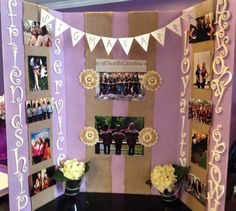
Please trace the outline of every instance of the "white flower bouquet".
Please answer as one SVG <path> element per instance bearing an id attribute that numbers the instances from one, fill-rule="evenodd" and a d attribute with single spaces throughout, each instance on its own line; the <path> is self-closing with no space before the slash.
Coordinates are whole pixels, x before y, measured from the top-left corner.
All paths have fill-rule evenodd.
<path id="1" fill-rule="evenodd" d="M 150 178 L 150 179 L 146 181 L 146 184 L 148 184 L 156 188 L 160 193 L 161 194 L 169 194 L 173 193 L 176 187 L 176 183 L 177 185 L 188 171 L 189 168 L 180 166 L 178 165 L 166 164 L 164 165 L 156 165 L 151 173 Z"/>
<path id="2" fill-rule="evenodd" d="M 60 167 L 59 168 L 55 173 L 52 178 L 56 180 L 56 181 L 60 181 L 77 180 L 81 180 L 86 173 L 89 169 L 89 161 L 85 163 L 86 162 L 75 160 L 77 159 L 70 159 L 72 160 L 67 160 L 62 162 Z"/>

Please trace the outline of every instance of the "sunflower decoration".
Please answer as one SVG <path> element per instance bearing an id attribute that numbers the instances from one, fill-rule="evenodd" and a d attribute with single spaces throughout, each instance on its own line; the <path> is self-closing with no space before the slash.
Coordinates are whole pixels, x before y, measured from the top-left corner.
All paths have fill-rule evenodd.
<path id="1" fill-rule="evenodd" d="M 150 91 L 155 91 L 159 89 L 162 84 L 162 80 L 161 75 L 154 71 L 148 71 L 144 76 L 143 80 L 143 84 L 146 89 Z"/>
<path id="2" fill-rule="evenodd" d="M 140 143 L 146 147 L 150 147 L 156 144 L 158 139 L 158 133 L 152 128 L 145 128 L 141 130 L 138 137 Z"/>
<path id="3" fill-rule="evenodd" d="M 98 132 L 95 128 L 91 127 L 87 127 L 83 128 L 80 134 L 80 138 L 83 143 L 90 146 L 93 146 L 98 142 L 99 138 Z"/>
<path id="4" fill-rule="evenodd" d="M 84 88 L 88 89 L 92 89 L 96 87 L 96 86 L 99 82 L 99 77 L 97 73 L 92 69 L 86 69 L 84 70 L 80 73 L 79 78 L 80 83 Z"/>

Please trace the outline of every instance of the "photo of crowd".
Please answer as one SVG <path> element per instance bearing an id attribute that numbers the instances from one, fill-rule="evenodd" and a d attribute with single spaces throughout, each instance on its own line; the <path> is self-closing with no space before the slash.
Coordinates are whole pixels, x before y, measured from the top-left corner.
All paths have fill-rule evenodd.
<path id="1" fill-rule="evenodd" d="M 212 120 L 212 104 L 210 101 L 206 100 L 197 99 L 192 98 L 189 102 L 189 119 L 190 119 L 196 122 L 203 123 L 209 125 L 211 124 Z"/>
<path id="2" fill-rule="evenodd" d="M 186 191 L 192 195 L 204 205 L 206 205 L 207 195 L 207 189 L 206 184 L 205 184 L 197 177 L 191 174 L 189 174 L 186 176 L 185 191 Z"/>
<path id="3" fill-rule="evenodd" d="M 24 44 L 28 46 L 48 47 L 51 47 L 52 45 L 51 32 L 51 25 L 47 25 L 40 28 L 40 22 L 35 21 L 31 20 L 28 20 L 24 22 Z"/>
<path id="4" fill-rule="evenodd" d="M 134 155 L 143 155 L 143 146 L 138 142 L 139 131 L 144 128 L 144 117 L 124 117 L 102 116 L 95 116 L 95 127 L 99 133 L 99 141 L 95 147 L 95 153 L 98 154 L 105 153 L 103 154 L 129 155 L 133 156 Z"/>
<path id="5" fill-rule="evenodd" d="M 48 128 L 44 128 L 46 129 L 41 130 L 31 133 L 31 140 L 32 158 L 32 165 L 38 164 L 39 163 L 43 161 L 51 159 L 51 155 L 50 140 L 50 129 Z"/>
<path id="6" fill-rule="evenodd" d="M 194 53 L 194 62 L 193 81 L 193 87 L 199 89 L 210 89 L 210 85 L 212 76 L 211 69 L 211 52 L 209 51 L 206 51 L 202 52 Z"/>
<path id="7" fill-rule="evenodd" d="M 213 13 L 209 13 L 204 16 L 196 18 L 196 26 L 190 25 L 189 38 L 189 43 L 195 43 L 214 39 L 214 33 L 215 31 L 213 22 Z"/>
<path id="8" fill-rule="evenodd" d="M 44 90 L 48 90 L 48 78 L 47 57 L 43 56 L 28 56 L 28 61 L 29 79 L 29 85 L 30 91 L 37 91 Z"/>
<path id="9" fill-rule="evenodd" d="M 26 101 L 26 121 L 28 124 L 31 123 L 44 120 L 49 119 L 52 117 L 53 113 L 53 98 L 41 98 L 37 100 L 34 100 Z"/>
<path id="10" fill-rule="evenodd" d="M 104 73 L 99 73 L 99 84 L 96 89 L 96 97 L 97 99 L 108 100 L 144 100 L 145 93 L 141 82 L 143 77 L 144 73 L 135 73 L 131 72 L 127 73 L 127 72 L 122 73 L 112 72 L 108 72 Z"/>
<path id="11" fill-rule="evenodd" d="M 198 131 L 192 130 L 192 139 L 191 156 L 191 162 L 204 169 L 207 169 L 207 165 L 208 149 L 208 135 L 204 133 L 202 133 Z"/>
<path id="12" fill-rule="evenodd" d="M 55 172 L 55 166 L 53 166 L 46 169 L 44 169 L 30 176 L 29 177 L 29 186 L 30 196 L 32 196 L 46 189 L 55 184 L 55 181 L 51 179 L 53 175 Z"/>

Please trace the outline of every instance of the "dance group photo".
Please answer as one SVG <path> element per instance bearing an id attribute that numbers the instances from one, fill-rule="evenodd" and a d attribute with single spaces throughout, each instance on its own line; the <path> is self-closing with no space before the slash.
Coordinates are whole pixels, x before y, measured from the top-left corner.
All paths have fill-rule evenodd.
<path id="1" fill-rule="evenodd" d="M 204 205 L 206 205 L 207 197 L 207 188 L 205 184 L 197 177 L 195 175 L 189 174 L 188 173 L 186 180 L 185 191 L 186 191 L 192 195 Z"/>
<path id="2" fill-rule="evenodd" d="M 204 169 L 207 169 L 207 165 L 208 143 L 208 135 L 204 133 L 202 133 L 198 131 L 192 130 L 192 140 L 191 157 L 191 162 Z"/>
<path id="3" fill-rule="evenodd" d="M 40 27 L 40 22 L 35 21 L 31 20 L 28 20 L 24 22 L 24 44 L 27 46 L 47 47 L 51 47 L 52 46 L 51 33 L 51 27 L 50 25 L 46 25 L 41 28 Z"/>
<path id="4" fill-rule="evenodd" d="M 96 97 L 97 99 L 108 100 L 144 100 L 145 93 L 142 85 L 142 81 L 144 73 L 122 72 L 124 73 L 110 72 L 102 72 L 104 73 L 99 73 L 99 84 L 96 89 Z"/>
<path id="5" fill-rule="evenodd" d="M 206 52 L 202 52 L 194 53 L 194 68 L 195 68 L 193 72 L 193 84 L 194 88 L 201 89 L 210 89 L 211 77 L 212 79 L 211 70 L 211 52 L 207 51 Z"/>
<path id="6" fill-rule="evenodd" d="M 196 18 L 196 26 L 190 25 L 189 38 L 189 43 L 195 43 L 209 40 L 213 40 L 214 38 L 215 29 L 214 28 L 213 13 L 209 13 L 204 16 Z"/>
<path id="7" fill-rule="evenodd" d="M 47 58 L 46 56 L 28 56 L 28 61 L 29 79 L 29 85 L 30 91 L 35 91 L 48 90 L 48 83 Z"/>
<path id="8" fill-rule="evenodd" d="M 31 133 L 31 139 L 32 157 L 32 165 L 38 164 L 39 163 L 43 161 L 51 159 L 51 155 L 50 140 L 50 130 L 49 128 L 45 128 L 45 129 Z"/>
<path id="9" fill-rule="evenodd" d="M 212 120 L 212 104 L 210 101 L 198 99 L 193 99 L 192 97 L 189 102 L 189 119 L 190 119 L 196 122 L 203 123 L 208 125 L 211 124 Z"/>
<path id="10" fill-rule="evenodd" d="M 42 99 L 26 101 L 26 119 L 28 124 L 31 123 L 44 120 L 49 119 L 52 117 L 53 113 L 53 98 L 40 98 Z"/>
<path id="11" fill-rule="evenodd" d="M 144 118 L 140 117 L 117 117 L 99 116 L 95 116 L 95 126 L 99 133 L 99 141 L 95 147 L 95 153 L 98 154 L 105 153 L 103 154 L 129 155 L 133 156 L 134 155 L 143 155 L 143 146 L 138 142 L 139 131 L 144 128 Z"/>
<path id="12" fill-rule="evenodd" d="M 44 169 L 30 176 L 29 177 L 29 187 L 30 195 L 32 196 L 46 189 L 55 184 L 55 181 L 51 179 L 53 175 L 55 172 L 55 166 L 53 166 L 46 169 Z"/>

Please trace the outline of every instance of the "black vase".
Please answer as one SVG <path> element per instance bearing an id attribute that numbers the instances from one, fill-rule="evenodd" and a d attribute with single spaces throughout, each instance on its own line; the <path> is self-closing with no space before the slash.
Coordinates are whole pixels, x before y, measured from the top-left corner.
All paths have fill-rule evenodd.
<path id="1" fill-rule="evenodd" d="M 65 191 L 65 195 L 71 196 L 75 196 L 76 195 L 80 192 L 81 180 L 68 180 L 67 182 L 66 180 Z"/>

